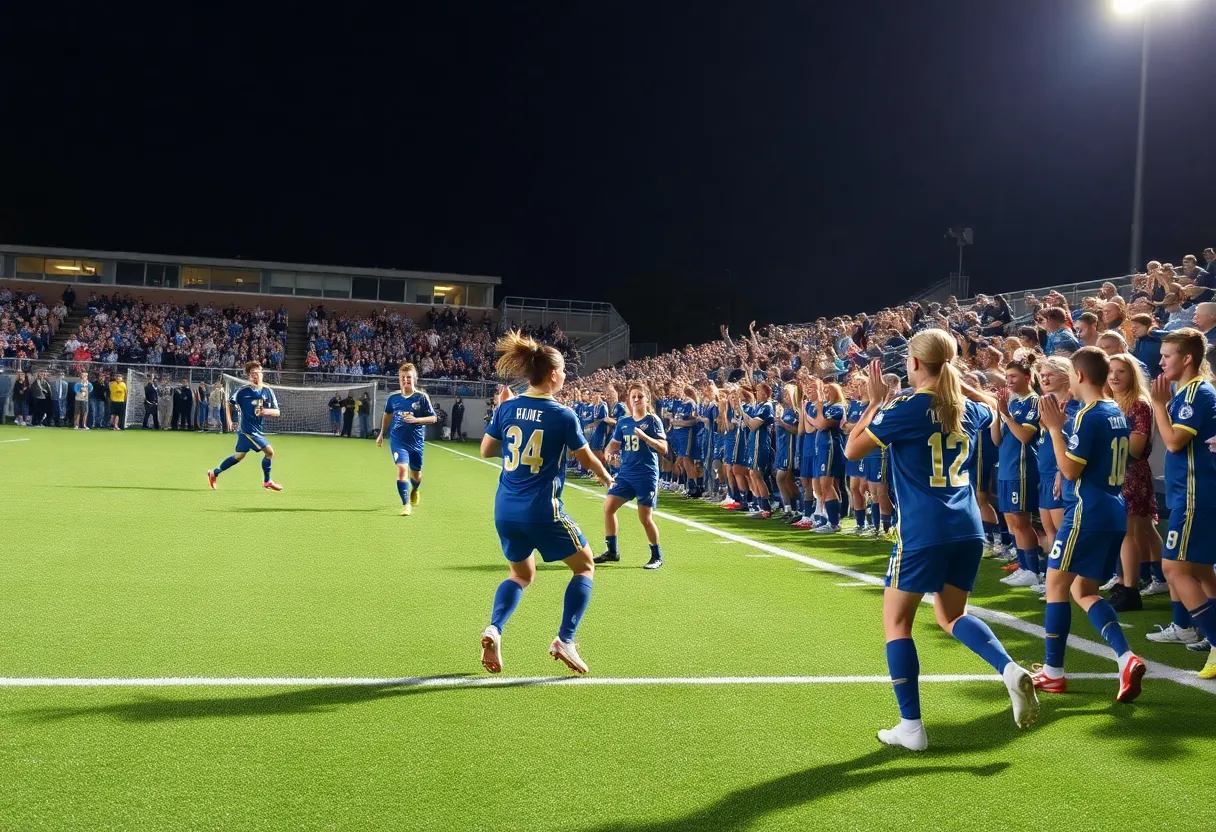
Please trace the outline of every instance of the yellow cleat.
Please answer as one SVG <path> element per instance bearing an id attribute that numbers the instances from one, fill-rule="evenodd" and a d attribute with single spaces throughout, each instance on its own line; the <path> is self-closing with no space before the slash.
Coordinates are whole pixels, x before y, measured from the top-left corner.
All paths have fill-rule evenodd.
<path id="1" fill-rule="evenodd" d="M 401 516 L 410 516 L 412 512 L 412 508 L 410 504 L 406 504 L 402 506 L 401 512 Z"/>
<path id="2" fill-rule="evenodd" d="M 1199 671 L 1198 678 L 1205 679 L 1216 679 L 1216 659 L 1209 658 L 1203 669 Z"/>
<path id="3" fill-rule="evenodd" d="M 420 500 L 419 495 L 416 489 L 411 489 L 409 501 L 411 505 L 418 505 Z"/>

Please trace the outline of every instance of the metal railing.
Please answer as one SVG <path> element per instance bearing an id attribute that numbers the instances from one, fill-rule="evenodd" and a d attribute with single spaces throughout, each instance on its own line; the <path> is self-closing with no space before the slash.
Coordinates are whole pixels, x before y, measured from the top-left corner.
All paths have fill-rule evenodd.
<path id="1" fill-rule="evenodd" d="M 507 325 L 519 325 L 525 323 L 542 326 L 554 322 L 569 334 L 588 333 L 605 334 L 627 324 L 612 304 L 601 302 L 509 296 L 504 299 L 499 307 L 501 320 Z"/>
<path id="2" fill-rule="evenodd" d="M 1054 291 L 1064 295 L 1072 308 L 1080 307 L 1083 297 L 1095 295 L 1102 286 L 1107 283 L 1113 284 L 1120 295 L 1126 299 L 1130 299 L 1130 291 L 1134 275 L 1125 275 L 1117 277 L 1059 284 L 1024 290 L 1015 290 L 1011 293 L 990 293 L 985 296 L 992 297 L 999 294 L 1006 297 L 1014 318 L 1019 319 L 1027 316 L 1029 308 L 1026 297 L 1030 293 L 1040 299 L 1050 292 Z M 975 304 L 975 298 L 959 299 L 959 306 L 969 306 Z"/>
<path id="3" fill-rule="evenodd" d="M 591 373 L 600 368 L 612 365 L 629 358 L 630 327 L 624 324 L 578 348 L 581 356 L 580 375 Z"/>

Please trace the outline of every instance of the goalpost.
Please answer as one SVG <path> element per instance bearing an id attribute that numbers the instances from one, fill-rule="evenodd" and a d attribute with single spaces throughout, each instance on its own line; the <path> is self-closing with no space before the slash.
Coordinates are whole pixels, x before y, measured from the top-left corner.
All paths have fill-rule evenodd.
<path id="1" fill-rule="evenodd" d="M 377 409 L 379 401 L 375 382 L 366 382 L 341 386 L 302 386 L 268 385 L 277 398 L 281 415 L 277 417 L 267 418 L 264 423 L 265 433 L 318 434 L 330 434 L 329 400 L 336 395 L 342 400 L 348 393 L 358 403 L 367 392 L 370 399 L 369 419 L 371 433 L 379 429 L 381 416 Z M 235 392 L 249 383 L 247 379 L 224 374 L 225 398 L 229 400 Z M 358 436 L 360 427 L 357 419 L 354 426 L 354 435 Z M 240 417 L 234 410 L 233 417 L 235 421 Z"/>

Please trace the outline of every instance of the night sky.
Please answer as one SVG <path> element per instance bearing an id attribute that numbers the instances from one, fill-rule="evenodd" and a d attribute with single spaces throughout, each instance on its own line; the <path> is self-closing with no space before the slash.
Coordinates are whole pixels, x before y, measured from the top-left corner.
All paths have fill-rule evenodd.
<path id="1" fill-rule="evenodd" d="M 110 4 L 67 19 L 23 3 L 0 46 L 0 238 L 3 242 L 500 275 L 502 293 L 609 300 L 633 323 L 633 339 L 670 345 L 715 337 L 718 321 L 799 321 L 897 303 L 952 270 L 957 252 L 942 236 L 949 225 L 973 226 L 977 244 L 966 253 L 973 290 L 999 291 L 1122 274 L 1127 264 L 1140 58 L 1140 25 L 1112 17 L 1106 0 L 857 0 L 833 4 L 778 0 L 760 3 L 432 3 L 417 11 L 363 12 L 352 4 L 325 4 L 317 17 L 240 12 L 125 18 Z M 1155 17 L 1149 99 L 1144 256 L 1173 260 L 1216 243 L 1216 0 L 1166 3 Z"/>

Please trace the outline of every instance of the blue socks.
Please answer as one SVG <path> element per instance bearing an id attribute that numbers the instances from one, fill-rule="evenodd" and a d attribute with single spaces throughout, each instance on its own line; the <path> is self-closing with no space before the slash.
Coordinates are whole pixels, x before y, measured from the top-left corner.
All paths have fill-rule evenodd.
<path id="1" fill-rule="evenodd" d="M 1040 547 L 1036 546 L 1026 551 L 1026 555 L 1028 563 L 1028 568 L 1037 575 L 1045 575 L 1046 567 L 1045 561 L 1042 557 L 1043 553 Z"/>
<path id="2" fill-rule="evenodd" d="M 582 575 L 574 575 L 567 586 L 564 597 L 563 613 L 561 625 L 558 631 L 558 638 L 563 641 L 569 642 L 573 640 L 577 628 L 590 601 L 592 585 L 592 578 Z"/>
<path id="3" fill-rule="evenodd" d="M 510 578 L 502 582 L 498 587 L 495 594 L 490 624 L 502 632 L 506 623 L 517 607 L 522 596 L 524 589 L 520 584 Z"/>
<path id="4" fill-rule="evenodd" d="M 887 642 L 886 649 L 888 667 L 902 719 L 917 720 L 921 718 L 918 678 L 919 674 L 919 662 L 914 642 L 910 637 Z"/>
<path id="5" fill-rule="evenodd" d="M 1071 624 L 1071 602 L 1047 602 L 1045 626 L 1046 633 L 1045 644 L 1045 665 L 1063 670 L 1066 646 Z"/>
<path id="6" fill-rule="evenodd" d="M 986 623 L 970 614 L 965 614 L 955 622 L 952 633 L 955 638 L 990 664 L 998 673 L 1002 673 L 1004 669 L 1012 660 L 1002 644 Z"/>
<path id="7" fill-rule="evenodd" d="M 1016 552 L 1016 561 L 1020 569 L 1025 570 L 1029 570 L 1030 568 L 1026 550 L 1017 547 Z"/>
<path id="8" fill-rule="evenodd" d="M 660 546 L 657 544 L 651 544 L 649 548 L 650 548 L 651 558 L 661 559 L 661 555 Z"/>
<path id="9" fill-rule="evenodd" d="M 1150 573 L 1153 580 L 1158 582 L 1165 583 L 1165 578 L 1163 572 L 1162 562 L 1160 561 L 1150 562 Z"/>
<path id="10" fill-rule="evenodd" d="M 1117 657 L 1129 652 L 1129 647 L 1118 620 L 1117 614 L 1107 600 L 1103 599 L 1094 603 L 1088 611 L 1088 618 L 1095 629 L 1114 651 Z M 1211 611 L 1216 615 L 1216 607 Z"/>
<path id="11" fill-rule="evenodd" d="M 879 528 L 881 518 L 880 507 L 879 503 L 875 502 L 869 506 L 870 520 L 871 525 L 875 528 Z"/>
<path id="12" fill-rule="evenodd" d="M 421 479 L 415 480 L 411 478 L 410 481 L 410 490 L 413 492 L 418 492 L 421 487 Z"/>
<path id="13" fill-rule="evenodd" d="M 261 462 L 264 478 L 264 482 L 269 482 L 271 478 L 271 471 L 272 463 L 271 459 L 264 456 Z"/>
<path id="14" fill-rule="evenodd" d="M 1140 565 L 1140 577 L 1141 581 L 1151 580 L 1153 576 L 1152 577 L 1151 563 L 1142 561 Z"/>
<path id="15" fill-rule="evenodd" d="M 408 482 L 405 480 L 397 480 L 396 483 L 397 488 L 402 504 L 404 505 L 408 502 L 409 492 Z"/>
<path id="16" fill-rule="evenodd" d="M 1189 629 L 1193 627 L 1193 621 L 1190 613 L 1182 602 L 1178 601 L 1172 601 L 1171 604 L 1173 616 L 1173 623 L 1176 627 L 1184 629 Z"/>
<path id="17" fill-rule="evenodd" d="M 1190 615 L 1194 623 L 1211 644 L 1216 644 L 1216 599 L 1209 598 L 1205 603 L 1198 608 L 1190 611 Z"/>
<path id="18" fill-rule="evenodd" d="M 889 532 L 892 525 L 893 515 L 881 515 L 882 527 L 884 532 Z"/>
<path id="19" fill-rule="evenodd" d="M 854 510 L 854 517 L 857 527 L 860 528 L 866 526 L 867 512 L 864 508 L 859 510 Z"/>
<path id="20" fill-rule="evenodd" d="M 617 535 L 609 535 L 605 537 L 607 548 L 607 552 L 613 554 L 617 554 Z"/>
<path id="21" fill-rule="evenodd" d="M 833 527 L 839 526 L 840 522 L 840 500 L 825 500 L 825 508 L 828 518 L 829 524 Z"/>
<path id="22" fill-rule="evenodd" d="M 214 472 L 217 476 L 237 464 L 241 460 L 237 460 L 234 456 L 228 456 Z"/>

